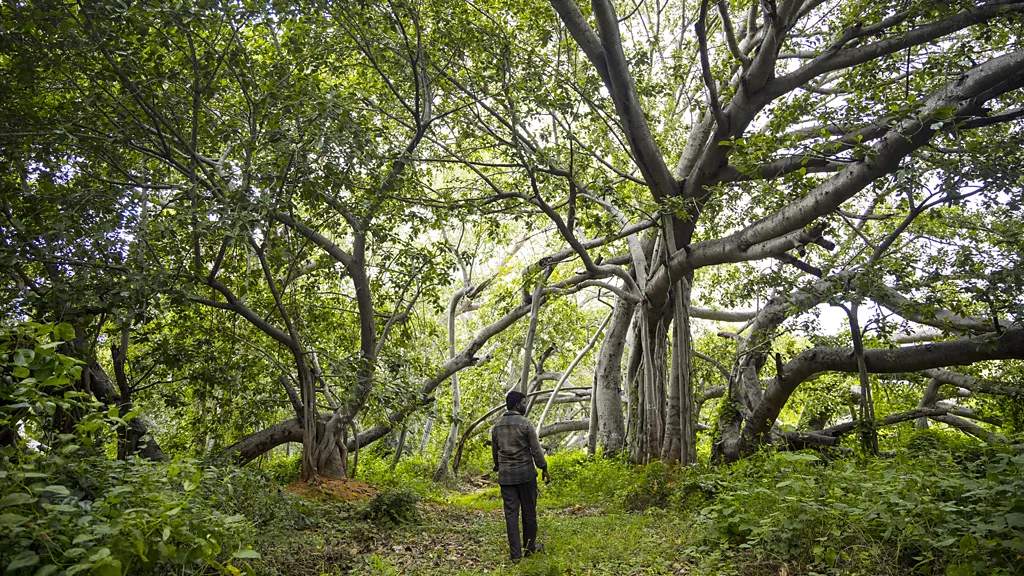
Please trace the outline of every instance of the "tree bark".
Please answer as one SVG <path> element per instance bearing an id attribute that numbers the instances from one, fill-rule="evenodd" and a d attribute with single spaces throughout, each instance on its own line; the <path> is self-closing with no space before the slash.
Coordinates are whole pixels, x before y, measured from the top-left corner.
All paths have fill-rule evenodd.
<path id="1" fill-rule="evenodd" d="M 1024 359 L 1024 329 L 1016 328 L 997 334 L 990 334 L 949 341 L 891 349 L 864 350 L 864 364 L 870 373 L 895 373 L 916 371 L 952 365 L 969 364 L 985 360 Z M 731 453 L 737 456 L 752 451 L 764 438 L 797 386 L 816 374 L 827 371 L 857 373 L 859 369 L 855 353 L 850 349 L 814 348 L 802 353 L 783 366 L 783 377 L 770 384 L 758 406 L 744 422 L 741 447 Z"/>
<path id="2" fill-rule="evenodd" d="M 538 278 L 531 297 L 530 321 L 523 347 L 523 357 L 521 374 L 518 389 L 521 393 L 526 394 L 531 391 L 528 388 L 530 380 L 530 374 L 533 344 L 537 328 L 542 291 L 546 282 L 552 271 L 550 266 L 543 269 Z"/>
<path id="3" fill-rule="evenodd" d="M 603 453 L 608 456 L 614 456 L 623 450 L 626 434 L 622 403 L 622 358 L 629 329 L 637 305 L 623 298 L 618 298 L 616 302 L 605 338 L 599 351 L 595 371 L 595 383 L 594 412 L 597 416 L 597 442 Z"/>
<path id="4" fill-rule="evenodd" d="M 927 386 L 918 405 L 920 409 L 934 407 L 938 399 L 938 394 L 942 383 L 936 378 L 930 378 Z M 917 419 L 914 426 L 919 429 L 926 429 L 929 427 L 928 418 L 924 416 Z"/>
<path id="5" fill-rule="evenodd" d="M 452 391 L 452 409 L 451 416 L 452 420 L 448 435 L 443 447 L 440 459 L 433 477 L 435 481 L 440 481 L 448 477 L 448 466 L 457 442 L 461 412 L 461 399 L 457 373 L 453 373 L 450 378 Z M 464 296 L 473 290 L 471 286 L 466 286 L 455 293 L 450 300 L 447 317 L 448 341 L 448 356 L 450 361 L 456 354 L 456 316 L 458 305 Z"/>

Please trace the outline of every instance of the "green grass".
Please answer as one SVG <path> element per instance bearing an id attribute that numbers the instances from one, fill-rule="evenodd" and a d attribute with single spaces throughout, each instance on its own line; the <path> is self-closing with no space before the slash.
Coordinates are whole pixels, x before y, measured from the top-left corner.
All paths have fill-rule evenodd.
<path id="1" fill-rule="evenodd" d="M 547 550 L 514 566 L 509 560 L 498 487 L 481 479 L 481 472 L 464 475 L 462 485 L 438 486 L 405 476 L 422 473 L 426 466 L 415 461 L 391 473 L 376 467 L 374 482 L 391 490 L 412 490 L 422 497 L 413 521 L 397 525 L 377 525 L 358 509 L 309 507 L 309 523 L 266 536 L 258 548 L 269 561 L 266 574 L 471 575 L 531 576 L 554 575 L 640 575 L 777 576 L 781 574 L 967 576 L 1024 574 L 1024 455 L 1012 448 L 985 448 L 974 444 L 950 443 L 942 435 L 914 433 L 894 458 L 832 460 L 812 453 L 762 453 L 729 466 L 681 468 L 662 465 L 633 466 L 621 461 L 567 454 L 550 457 L 553 483 L 539 486 L 539 538 Z M 389 512 L 407 499 L 383 498 L 377 505 L 381 517 L 401 516 Z M 289 564 L 288 558 L 297 558 L 302 567 Z"/>
<path id="2" fill-rule="evenodd" d="M 686 530 L 676 517 L 660 510 L 642 514 L 618 512 L 606 513 L 584 508 L 545 509 L 543 498 L 539 505 L 539 539 L 545 546 L 544 552 L 513 565 L 507 558 L 508 552 L 499 502 L 484 506 L 487 500 L 496 501 L 496 491 L 488 489 L 477 493 L 455 496 L 445 505 L 428 505 L 423 522 L 397 531 L 375 551 L 365 556 L 354 572 L 384 576 L 395 574 L 419 574 L 431 576 L 466 575 L 507 575 L 540 576 L 569 574 L 612 575 L 675 575 L 688 563 L 683 556 Z"/>

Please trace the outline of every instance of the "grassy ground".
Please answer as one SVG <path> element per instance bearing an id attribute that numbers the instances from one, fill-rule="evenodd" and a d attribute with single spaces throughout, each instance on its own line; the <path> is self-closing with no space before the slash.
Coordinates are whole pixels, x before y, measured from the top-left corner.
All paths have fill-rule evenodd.
<path id="1" fill-rule="evenodd" d="M 540 540 L 545 546 L 544 552 L 514 565 L 509 561 L 499 494 L 496 488 L 488 488 L 465 494 L 453 494 L 443 500 L 423 504 L 421 523 L 396 529 L 371 552 L 363 557 L 354 572 L 383 575 L 403 574 L 442 575 L 658 575 L 687 574 L 688 565 L 682 551 L 686 530 L 671 515 L 659 510 L 638 514 L 584 506 L 551 507 L 560 503 L 542 493 L 538 506 Z"/>
<path id="2" fill-rule="evenodd" d="M 321 575 L 524 575 L 629 575 L 786 576 L 798 574 L 840 576 L 981 576 L 1024 576 L 1024 455 L 1016 448 L 949 447 L 929 436 L 920 436 L 894 457 L 871 459 L 845 458 L 832 460 L 810 453 L 764 453 L 729 466 L 680 469 L 657 464 L 634 467 L 622 461 L 567 454 L 550 458 L 554 482 L 542 486 L 538 503 L 540 540 L 546 551 L 516 564 L 509 562 L 498 486 L 468 473 L 455 488 L 431 483 L 424 464 L 411 461 L 394 470 L 368 461 L 360 477 L 381 493 L 363 502 L 322 501 L 288 494 L 287 513 L 266 526 L 254 548 L 262 554 L 256 573 L 278 576 Z"/>

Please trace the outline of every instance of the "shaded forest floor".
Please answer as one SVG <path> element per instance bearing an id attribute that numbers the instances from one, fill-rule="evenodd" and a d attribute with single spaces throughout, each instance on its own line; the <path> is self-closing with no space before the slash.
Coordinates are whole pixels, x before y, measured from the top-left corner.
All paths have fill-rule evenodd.
<path id="1" fill-rule="evenodd" d="M 961 445 L 945 446 L 939 437 L 916 435 L 904 450 L 884 459 L 832 459 L 809 453 L 764 454 L 730 466 L 681 469 L 655 463 L 644 467 L 576 454 L 556 455 L 550 459 L 554 482 L 542 486 L 538 503 L 540 540 L 546 550 L 515 565 L 509 561 L 498 487 L 478 477 L 464 476 L 458 485 L 445 487 L 429 482 L 428 463 L 411 461 L 392 471 L 384 459 L 378 464 L 368 462 L 358 482 L 295 492 L 294 484 L 275 497 L 282 506 L 258 530 L 254 547 L 262 557 L 252 565 L 255 573 L 279 576 L 320 575 L 466 575 L 550 576 L 567 575 L 707 575 L 730 576 L 849 575 L 1024 575 L 1024 445 L 997 449 Z"/>
<path id="2" fill-rule="evenodd" d="M 480 476 L 483 458 L 448 486 L 430 482 L 434 465 L 429 458 L 410 456 L 394 466 L 388 453 L 364 453 L 356 480 L 296 484 L 298 460 L 284 459 L 263 463 L 262 470 L 179 459 L 162 462 L 110 460 L 106 455 L 69 458 L 30 454 L 0 471 L 0 567 L 13 576 L 70 573 L 133 575 L 193 574 L 235 576 L 461 575 L 554 576 L 562 575 L 843 576 L 1024 576 L 1024 439 L 993 447 L 930 431 L 910 432 L 906 437 L 889 439 L 895 449 L 880 457 L 804 452 L 764 452 L 730 465 L 679 468 L 656 462 L 644 466 L 578 453 L 557 453 L 549 458 L 553 482 L 542 486 L 538 506 L 542 553 L 515 565 L 508 561 L 498 486 Z"/>
<path id="3" fill-rule="evenodd" d="M 451 498 L 447 503 L 432 502 L 424 505 L 420 524 L 403 527 L 378 543 L 362 560 L 364 571 L 374 574 L 475 575 L 540 575 L 573 574 L 604 575 L 670 575 L 690 573 L 683 557 L 684 527 L 663 512 L 636 514 L 579 506 L 551 508 L 542 500 L 539 506 L 539 532 L 545 551 L 515 565 L 509 561 L 499 496 L 496 489 L 491 488 Z"/>
<path id="4" fill-rule="evenodd" d="M 538 508 L 540 540 L 546 550 L 515 565 L 509 559 L 498 487 L 490 487 L 469 491 L 439 490 L 415 504 L 415 516 L 388 523 L 383 513 L 378 522 L 367 521 L 363 507 L 372 505 L 372 501 L 355 499 L 337 487 L 296 490 L 293 483 L 287 492 L 299 493 L 308 506 L 291 531 L 267 533 L 260 547 L 272 573 L 321 575 L 358 574 L 385 576 L 411 574 L 432 576 L 451 575 L 665 575 L 688 574 L 691 564 L 683 560 L 686 529 L 681 520 L 658 508 L 635 514 L 610 506 L 571 504 L 548 496 L 543 488 Z M 344 492 L 345 496 L 339 500 L 335 495 Z M 390 503 L 397 509 L 405 504 Z"/>

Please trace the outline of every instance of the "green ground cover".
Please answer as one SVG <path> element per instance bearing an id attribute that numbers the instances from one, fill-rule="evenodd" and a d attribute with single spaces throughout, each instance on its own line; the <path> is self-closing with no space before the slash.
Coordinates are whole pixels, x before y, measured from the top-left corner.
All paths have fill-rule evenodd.
<path id="1" fill-rule="evenodd" d="M 640 575 L 697 574 L 724 575 L 839 574 L 1007 575 L 1024 573 L 1024 456 L 1012 450 L 953 444 L 939 433 L 914 433 L 900 452 L 887 458 L 864 460 L 853 458 L 832 460 L 810 453 L 763 454 L 731 466 L 682 470 L 657 464 L 635 467 L 620 461 L 565 454 L 550 459 L 555 481 L 541 488 L 539 503 L 540 537 L 546 552 L 514 566 L 507 559 L 498 489 L 477 475 L 452 488 L 414 481 L 409 483 L 421 498 L 414 520 L 349 535 L 358 542 L 343 564 L 324 564 L 324 573 L 459 575 L 635 574 Z M 420 464 L 413 460 L 393 472 L 369 467 L 366 475 L 377 485 L 400 491 L 406 474 L 416 474 Z"/>
<path id="2" fill-rule="evenodd" d="M 937 432 L 910 434 L 899 450 L 886 458 L 829 458 L 814 453 L 765 453 L 729 466 L 681 469 L 657 463 L 635 467 L 617 459 L 591 458 L 579 453 L 556 454 L 550 460 L 554 482 L 542 486 L 539 502 L 540 537 L 547 550 L 514 566 L 508 559 L 497 486 L 480 471 L 469 471 L 447 486 L 423 480 L 429 462 L 409 457 L 392 470 L 387 457 L 365 453 L 359 476 L 378 492 L 367 500 L 345 501 L 296 495 L 284 487 L 293 480 L 295 460 L 274 462 L 262 471 L 184 461 L 156 464 L 135 461 L 103 464 L 103 458 L 30 459 L 7 467 L 1 476 L 0 559 L 6 574 L 251 574 L 271 576 L 328 575 L 671 575 L 686 574 L 750 576 L 809 575 L 1024 575 L 1024 456 L 1017 447 L 988 448 L 951 440 Z"/>

